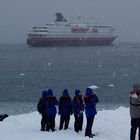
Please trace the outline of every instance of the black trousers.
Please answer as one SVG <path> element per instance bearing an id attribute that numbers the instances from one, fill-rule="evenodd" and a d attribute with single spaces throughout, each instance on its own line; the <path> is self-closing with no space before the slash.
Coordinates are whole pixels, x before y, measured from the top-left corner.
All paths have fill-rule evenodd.
<path id="1" fill-rule="evenodd" d="M 42 115 L 41 124 L 41 130 L 45 130 L 46 126 L 46 122 L 47 118 L 45 115 Z"/>
<path id="2" fill-rule="evenodd" d="M 135 140 L 137 128 L 139 128 L 139 135 L 138 133 L 139 137 L 139 140 L 140 140 L 140 118 L 132 118 L 131 121 L 131 125 L 130 136 L 130 140 Z"/>
<path id="3" fill-rule="evenodd" d="M 77 132 L 82 131 L 83 121 L 83 113 L 76 113 L 78 114 L 74 114 L 75 119 L 74 126 L 74 130 Z"/>
<path id="4" fill-rule="evenodd" d="M 70 119 L 70 115 L 61 115 L 60 118 L 60 123 L 59 130 L 63 129 L 63 125 L 64 127 L 64 129 L 68 129 Z"/>
<path id="5" fill-rule="evenodd" d="M 55 115 L 48 115 L 46 119 L 46 131 L 47 131 L 51 130 L 52 132 L 55 131 Z"/>
<path id="6" fill-rule="evenodd" d="M 87 117 L 87 123 L 85 132 L 85 136 L 90 136 L 92 133 L 92 127 L 94 119 L 94 116 L 89 116 L 91 117 Z"/>

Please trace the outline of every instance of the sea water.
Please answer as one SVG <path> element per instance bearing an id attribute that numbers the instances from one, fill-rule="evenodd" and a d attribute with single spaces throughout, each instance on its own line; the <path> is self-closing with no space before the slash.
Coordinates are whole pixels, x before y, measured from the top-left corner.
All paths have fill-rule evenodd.
<path id="1" fill-rule="evenodd" d="M 119 43 L 112 46 L 91 46 L 69 47 L 68 46 L 62 47 L 31 47 L 24 44 L 0 44 L 0 113 L 17 114 L 31 112 L 36 110 L 36 105 L 41 94 L 43 90 L 47 90 L 49 88 L 53 89 L 55 97 L 59 98 L 62 94 L 63 89 L 67 88 L 69 91 L 69 93 L 73 98 L 75 89 L 80 89 L 84 96 L 85 90 L 88 86 L 96 87 L 94 90 L 99 98 L 98 109 L 111 109 L 115 108 L 119 106 L 124 106 L 128 107 L 129 103 L 129 93 L 132 89 L 132 83 L 140 83 L 140 43 Z"/>

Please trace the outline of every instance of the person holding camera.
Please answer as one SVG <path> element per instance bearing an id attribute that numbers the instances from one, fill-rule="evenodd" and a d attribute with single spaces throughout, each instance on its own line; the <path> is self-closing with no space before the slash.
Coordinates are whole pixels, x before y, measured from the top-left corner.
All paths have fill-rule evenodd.
<path id="1" fill-rule="evenodd" d="M 130 109 L 131 125 L 130 136 L 130 140 L 135 140 L 137 128 L 139 129 L 139 140 L 140 140 L 140 84 L 134 84 L 133 87 L 133 91 L 130 92 Z"/>

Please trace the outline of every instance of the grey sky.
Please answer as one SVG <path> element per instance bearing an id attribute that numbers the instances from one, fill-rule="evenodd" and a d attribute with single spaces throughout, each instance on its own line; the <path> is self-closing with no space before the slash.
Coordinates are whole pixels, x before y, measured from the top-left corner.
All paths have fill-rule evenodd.
<path id="1" fill-rule="evenodd" d="M 24 43 L 26 39 L 26 35 L 29 30 L 32 26 L 41 25 L 55 20 L 55 15 L 54 17 L 55 12 L 62 12 L 66 19 L 72 19 L 72 17 L 76 17 L 77 15 L 81 15 L 83 20 L 84 19 L 86 20 L 90 19 L 90 20 L 94 18 L 97 21 L 101 24 L 108 24 L 114 26 L 119 37 L 116 41 L 133 41 L 140 42 L 140 15 L 139 17 L 140 9 L 140 0 L 0 0 L 0 42 L 17 43 Z"/>

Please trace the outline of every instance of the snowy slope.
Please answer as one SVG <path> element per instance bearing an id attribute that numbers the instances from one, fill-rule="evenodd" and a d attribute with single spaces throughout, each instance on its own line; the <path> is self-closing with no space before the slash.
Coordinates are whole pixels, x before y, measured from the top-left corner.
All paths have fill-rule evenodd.
<path id="1" fill-rule="evenodd" d="M 68 130 L 63 130 L 59 131 L 58 129 L 59 125 L 59 115 L 56 116 L 56 131 L 52 133 L 53 132 L 41 132 L 40 129 L 40 121 L 41 117 L 39 113 L 38 112 L 35 112 L 31 113 L 14 116 L 10 116 L 7 118 L 2 122 L 0 122 L 0 140 L 66 140 L 80 140 L 89 139 L 89 138 L 84 136 L 84 132 L 86 123 L 86 120 L 84 116 L 84 122 L 83 131 L 79 133 L 78 134 L 74 132 L 73 126 L 74 122 L 74 118 L 72 114 L 71 118 L 69 128 Z M 130 122 L 129 109 L 127 108 L 121 107 L 115 110 L 108 110 L 98 111 L 98 113 L 96 116 L 95 121 L 93 127 L 93 131 L 96 136 L 92 139 L 97 140 L 128 140 L 129 138 L 130 126 Z"/>

